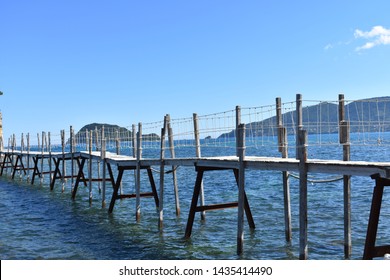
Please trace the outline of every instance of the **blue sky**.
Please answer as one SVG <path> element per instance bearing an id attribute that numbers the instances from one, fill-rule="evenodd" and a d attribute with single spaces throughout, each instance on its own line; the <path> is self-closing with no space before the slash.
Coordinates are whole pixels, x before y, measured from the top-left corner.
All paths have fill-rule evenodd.
<path id="1" fill-rule="evenodd" d="M 237 1 L 191 1 L 130 1 L 71 0 L 45 1 L 0 0 L 0 89 L 4 94 L 0 99 L 5 137 L 13 133 L 50 131 L 55 134 L 71 125 L 77 130 L 90 122 L 102 122 L 128 126 L 134 123 L 160 121 L 167 112 L 174 118 L 189 117 L 195 112 L 201 115 L 234 109 L 235 105 L 256 106 L 273 104 L 276 97 L 282 97 L 283 101 L 294 101 L 296 93 L 302 93 L 305 100 L 337 100 L 338 93 L 344 93 L 347 99 L 353 100 L 361 98 L 390 95 L 390 0 L 353 1 L 286 1 L 279 0 Z"/>

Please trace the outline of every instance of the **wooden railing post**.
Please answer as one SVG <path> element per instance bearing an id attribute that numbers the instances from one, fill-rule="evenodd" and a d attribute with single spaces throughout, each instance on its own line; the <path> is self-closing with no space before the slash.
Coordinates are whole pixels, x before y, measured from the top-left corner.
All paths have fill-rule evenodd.
<path id="1" fill-rule="evenodd" d="M 199 119 L 197 114 L 195 113 L 193 114 L 194 132 L 195 141 L 196 151 L 196 156 L 197 158 L 201 158 L 201 145 L 200 138 L 199 123 Z M 200 205 L 203 206 L 205 205 L 204 188 L 203 181 L 202 179 L 200 190 Z M 201 213 L 201 220 L 205 221 L 204 220 L 206 219 L 206 213 L 207 212 L 203 211 Z"/>
<path id="2" fill-rule="evenodd" d="M 137 142 L 137 157 L 136 178 L 136 221 L 139 222 L 141 217 L 141 199 L 140 195 L 141 181 L 141 168 L 142 148 L 142 123 L 139 123 L 138 127 Z"/>
<path id="3" fill-rule="evenodd" d="M 172 166 L 172 171 L 174 190 L 175 197 L 176 215 L 180 216 L 181 209 L 180 208 L 180 203 L 178 186 L 177 175 L 177 171 L 176 173 L 177 166 Z M 172 158 L 175 158 L 175 151 L 174 146 L 173 131 L 171 125 L 171 120 L 170 115 L 166 115 L 167 119 L 167 129 L 169 144 L 170 153 Z"/>
<path id="4" fill-rule="evenodd" d="M 291 242 L 292 238 L 291 210 L 289 176 L 289 172 L 283 170 L 282 174 L 283 178 L 284 207 L 285 227 L 285 236 L 287 242 Z M 278 131 L 278 142 L 279 150 L 282 154 L 282 158 L 288 158 L 287 139 L 287 133 L 286 129 L 283 125 L 283 121 L 282 108 L 281 98 L 276 98 L 276 111 Z"/>
<path id="5" fill-rule="evenodd" d="M 302 100 L 302 96 L 301 94 L 297 94 L 296 97 L 296 139 L 296 159 L 299 159 L 299 154 L 298 150 L 300 145 L 299 140 L 299 131 L 303 129 L 303 113 Z"/>
<path id="6" fill-rule="evenodd" d="M 101 153 L 101 159 L 103 163 L 103 171 L 102 190 L 103 188 L 102 195 L 102 208 L 105 208 L 106 206 L 106 163 L 107 165 L 106 158 L 106 140 L 107 139 L 103 138 L 101 140 L 101 149 L 100 147 Z"/>
<path id="7" fill-rule="evenodd" d="M 238 199 L 238 221 L 237 242 L 237 254 L 240 255 L 243 253 L 244 231 L 244 215 L 245 193 L 245 148 L 246 150 L 245 143 L 245 124 L 240 124 L 238 127 L 238 137 L 237 142 L 238 144 L 237 149 L 239 160 L 239 173 L 238 186 L 239 190 Z"/>
<path id="8" fill-rule="evenodd" d="M 164 121 L 164 125 L 162 129 L 161 130 L 161 138 L 160 163 L 160 178 L 159 205 L 159 222 L 158 226 L 160 230 L 163 228 L 163 224 L 164 204 L 164 195 L 165 167 L 165 144 L 166 132 L 167 124 L 166 126 L 167 119 L 165 116 Z"/>
<path id="9" fill-rule="evenodd" d="M 344 175 L 343 180 L 343 186 L 344 208 L 344 249 L 345 259 L 349 259 L 352 253 L 351 220 L 351 176 L 348 175 Z M 345 104 L 344 95 L 340 93 L 339 98 L 339 132 L 340 144 L 343 145 L 343 161 L 350 161 L 350 123 L 345 118 Z"/>
<path id="10" fill-rule="evenodd" d="M 308 257 L 308 201 L 307 197 L 308 193 L 307 182 L 308 175 L 307 158 L 307 131 L 303 130 L 298 130 L 298 140 L 299 145 L 298 148 L 299 170 L 299 199 L 300 209 L 299 213 L 300 219 L 299 225 L 300 229 L 300 259 L 305 261 Z"/>

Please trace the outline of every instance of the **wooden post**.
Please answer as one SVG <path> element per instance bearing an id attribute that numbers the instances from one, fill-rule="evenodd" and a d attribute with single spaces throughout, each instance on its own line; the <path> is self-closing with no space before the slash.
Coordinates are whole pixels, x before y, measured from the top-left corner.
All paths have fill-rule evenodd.
<path id="1" fill-rule="evenodd" d="M 42 132 L 42 136 L 41 151 L 41 157 L 42 155 L 41 162 L 40 179 L 40 183 L 43 184 L 44 176 L 44 170 L 43 172 L 44 166 L 44 150 L 45 144 L 44 146 L 45 138 L 45 132 Z"/>
<path id="2" fill-rule="evenodd" d="M 239 175 L 238 186 L 239 190 L 238 199 L 238 220 L 237 241 L 237 254 L 240 255 L 243 253 L 244 231 L 244 216 L 245 194 L 245 162 L 244 164 L 245 156 L 245 124 L 240 124 L 238 127 L 238 138 L 237 140 L 238 146 L 237 148 L 239 160 Z"/>
<path id="3" fill-rule="evenodd" d="M 94 130 L 95 138 L 95 150 L 98 151 L 101 149 L 101 143 L 99 137 L 99 132 L 97 126 L 95 126 L 95 132 Z"/>
<path id="4" fill-rule="evenodd" d="M 277 98 L 276 99 L 276 122 L 278 129 L 278 149 L 281 154 L 283 150 L 283 141 L 282 136 L 280 130 L 283 126 L 282 111 L 282 107 L 281 98 L 279 97 Z"/>
<path id="5" fill-rule="evenodd" d="M 119 155 L 120 155 L 120 147 L 121 149 L 120 144 L 121 146 L 119 135 L 119 130 L 116 130 L 116 140 L 115 138 L 116 146 L 116 154 Z"/>
<path id="6" fill-rule="evenodd" d="M 302 96 L 301 94 L 297 94 L 296 97 L 296 114 L 297 118 L 296 123 L 296 159 L 299 159 L 298 153 L 299 154 L 298 150 L 300 145 L 299 140 L 299 131 L 303 129 L 303 115 L 302 100 Z"/>
<path id="7" fill-rule="evenodd" d="M 105 134 L 105 130 L 104 126 L 102 126 L 101 131 L 101 138 L 102 140 L 105 139 L 105 143 L 107 144 L 107 140 Z"/>
<path id="8" fill-rule="evenodd" d="M 49 160 L 49 171 L 50 187 L 52 184 L 53 179 L 52 162 L 52 155 L 51 138 L 51 134 L 52 133 L 48 132 L 48 144 Z"/>
<path id="9" fill-rule="evenodd" d="M 180 208 L 180 203 L 178 187 L 177 176 L 177 171 L 176 173 L 177 166 L 172 166 L 172 170 L 174 189 L 175 196 L 176 214 L 178 216 L 180 216 L 181 209 Z M 173 136 L 173 132 L 170 121 L 171 120 L 169 115 L 167 115 L 167 122 L 168 136 L 170 152 L 172 158 L 175 158 L 174 141 Z"/>
<path id="10" fill-rule="evenodd" d="M 74 145 L 74 131 L 72 126 L 70 126 L 70 144 L 71 162 L 71 188 L 72 192 L 74 188 L 74 151 L 75 153 Z"/>
<path id="11" fill-rule="evenodd" d="M 24 139 L 24 135 L 22 132 L 21 137 L 21 157 L 20 161 L 21 159 L 21 164 L 23 168 L 24 173 L 26 173 L 23 165 L 23 154 L 25 147 Z M 20 179 L 22 179 L 22 173 L 20 173 Z M 0 144 L 0 150 L 1 148 L 1 143 Z M 1 141 L 1 138 L 0 140 Z"/>
<path id="12" fill-rule="evenodd" d="M 194 132 L 196 149 L 196 156 L 197 158 L 201 158 L 201 149 L 200 138 L 199 123 L 199 119 L 197 114 L 195 112 L 193 115 L 194 128 Z M 200 190 L 200 205 L 203 206 L 205 205 L 204 188 L 203 181 L 202 179 Z M 201 220 L 203 220 L 203 222 L 206 218 L 206 211 L 202 211 L 201 214 Z"/>
<path id="13" fill-rule="evenodd" d="M 65 158 L 65 144 L 66 146 L 65 139 L 65 130 L 61 130 L 61 136 L 62 154 L 62 181 L 62 194 L 65 190 L 65 175 L 66 171 Z"/>
<path id="14" fill-rule="evenodd" d="M 284 204 L 285 229 L 285 236 L 287 242 L 291 242 L 292 238 L 291 210 L 290 188 L 289 183 L 289 172 L 283 170 L 282 174 L 283 182 Z M 283 127 L 282 108 L 281 98 L 276 98 L 276 114 L 277 118 L 278 134 L 279 150 L 282 154 L 282 158 L 288 158 L 287 137 L 287 132 L 285 127 Z"/>
<path id="15" fill-rule="evenodd" d="M 345 259 L 350 259 L 352 253 L 351 220 L 351 176 L 347 175 L 344 175 L 343 180 L 344 209 L 344 249 Z M 343 161 L 350 161 L 350 127 L 349 122 L 345 120 L 345 106 L 344 95 L 340 93 L 339 98 L 339 130 L 340 142 L 343 146 Z"/>
<path id="16" fill-rule="evenodd" d="M 30 178 L 30 148 L 31 150 L 30 143 L 30 133 L 27 133 L 26 138 L 27 136 L 27 179 L 29 182 Z"/>
<path id="17" fill-rule="evenodd" d="M 95 125 L 95 133 L 94 131 L 95 137 L 95 151 L 101 151 L 102 147 L 102 142 L 100 142 L 99 137 L 99 133 L 97 128 Z M 98 160 L 97 165 L 97 167 L 98 179 L 101 177 L 100 170 L 101 172 L 101 160 Z M 98 185 L 99 195 L 102 191 L 102 188 L 100 180 L 98 181 Z M 105 164 L 103 161 L 103 165 Z"/>
<path id="18" fill-rule="evenodd" d="M 164 121 L 164 126 L 161 130 L 161 138 L 160 163 L 160 182 L 159 199 L 160 197 L 159 204 L 159 226 L 158 224 L 160 231 L 163 227 L 163 221 L 164 201 L 164 181 L 165 169 L 164 165 L 165 155 L 165 147 L 166 129 L 167 125 L 166 124 L 167 120 L 165 116 Z"/>
<path id="19" fill-rule="evenodd" d="M 103 162 L 103 179 L 102 186 L 103 184 L 102 202 L 102 208 L 105 208 L 106 206 L 106 139 L 104 138 L 102 138 L 101 143 L 101 150 L 100 148 L 101 154 L 101 159 Z"/>
<path id="20" fill-rule="evenodd" d="M 121 148 L 121 144 L 119 136 L 119 132 L 117 129 L 116 132 L 115 140 L 116 146 L 116 154 L 119 155 L 120 155 L 121 151 L 120 153 Z M 120 195 L 123 195 L 123 185 L 121 181 L 120 188 Z"/>
<path id="21" fill-rule="evenodd" d="M 308 171 L 307 162 L 307 131 L 303 130 L 298 130 L 298 142 L 300 145 L 298 146 L 299 168 L 299 199 L 300 209 L 299 213 L 300 219 L 299 225 L 300 229 L 300 259 L 305 261 L 308 257 L 308 203 L 307 196 L 308 192 L 307 185 L 307 175 Z"/>
<path id="22" fill-rule="evenodd" d="M 135 159 L 137 155 L 137 137 L 136 126 L 134 123 L 132 126 L 132 144 L 133 150 L 132 148 L 133 156 Z"/>
<path id="23" fill-rule="evenodd" d="M 89 167 L 88 171 L 89 175 L 89 200 L 90 206 L 92 203 L 92 176 L 93 178 L 92 171 L 92 143 L 93 133 L 91 129 L 90 133 L 89 142 Z"/>
<path id="24" fill-rule="evenodd" d="M 239 157 L 239 139 L 238 132 L 239 126 L 241 123 L 241 108 L 240 106 L 236 106 L 236 136 L 236 156 Z"/>
<path id="25" fill-rule="evenodd" d="M 142 123 L 139 123 L 138 127 L 137 148 L 137 156 L 136 177 L 136 221 L 138 222 L 140 221 L 141 213 L 141 201 L 140 197 L 141 179 L 141 168 L 142 148 Z"/>

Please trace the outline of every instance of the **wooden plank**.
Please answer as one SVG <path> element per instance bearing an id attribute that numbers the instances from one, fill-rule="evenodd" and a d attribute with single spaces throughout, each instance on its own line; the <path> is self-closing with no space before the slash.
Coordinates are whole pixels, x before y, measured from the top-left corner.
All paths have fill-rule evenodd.
<path id="1" fill-rule="evenodd" d="M 137 194 L 133 193 L 135 194 L 125 194 L 119 195 L 118 194 L 117 199 L 121 199 L 136 198 L 137 196 Z M 150 192 L 146 193 L 140 193 L 140 197 L 155 197 L 155 196 L 154 192 Z"/>
<path id="2" fill-rule="evenodd" d="M 211 211 L 216 210 L 230 208 L 234 208 L 238 207 L 238 202 L 233 202 L 229 203 L 214 204 L 208 205 L 198 206 L 195 208 L 195 212 Z"/>

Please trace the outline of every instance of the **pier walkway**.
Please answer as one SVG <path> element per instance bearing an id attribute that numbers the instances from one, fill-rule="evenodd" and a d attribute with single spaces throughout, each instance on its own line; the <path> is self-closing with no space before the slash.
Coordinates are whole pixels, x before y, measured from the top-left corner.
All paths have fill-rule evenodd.
<path id="1" fill-rule="evenodd" d="M 280 110 L 280 100 L 277 99 L 276 111 L 277 115 L 276 128 L 278 132 L 278 149 L 282 153 L 281 157 L 246 156 L 247 130 L 248 126 L 241 123 L 240 112 L 238 107 L 235 128 L 236 154 L 231 156 L 201 156 L 200 147 L 200 134 L 198 128 L 198 117 L 194 115 L 194 128 L 193 132 L 196 152 L 194 157 L 175 157 L 173 135 L 169 116 L 166 116 L 161 128 L 160 149 L 160 156 L 155 158 L 143 158 L 142 153 L 142 126 L 140 125 L 136 134 L 133 125 L 133 157 L 106 151 L 106 140 L 103 131 L 99 151 L 93 151 L 92 132 L 88 134 L 88 149 L 77 151 L 72 145 L 69 152 L 63 148 L 61 152 L 51 152 L 51 148 L 39 151 L 19 150 L 13 145 L 1 151 L 0 176 L 8 169 L 13 179 L 17 173 L 30 176 L 31 184 L 45 174 L 49 174 L 51 190 L 66 179 L 72 179 L 72 199 L 76 197 L 79 184 L 90 187 L 90 201 L 92 197 L 92 182 L 99 182 L 103 185 L 102 192 L 102 206 L 106 207 L 106 184 L 112 189 L 108 212 L 114 212 L 115 202 L 119 199 L 136 198 L 136 219 L 140 219 L 141 197 L 153 197 L 159 217 L 159 227 L 163 229 L 164 211 L 164 192 L 167 173 L 173 173 L 177 215 L 181 212 L 178 196 L 176 169 L 180 166 L 193 167 L 197 175 L 194 184 L 193 196 L 188 216 L 185 238 L 190 238 L 192 234 L 192 226 L 197 212 L 203 213 L 207 211 L 234 207 L 238 208 L 237 227 L 237 253 L 241 254 L 244 249 L 244 221 L 245 215 L 250 228 L 255 228 L 250 202 L 246 195 L 245 174 L 246 170 L 269 170 L 280 171 L 283 175 L 284 207 L 286 241 L 292 241 L 290 194 L 288 179 L 291 172 L 299 174 L 300 259 L 308 259 L 308 213 L 307 186 L 309 173 L 316 173 L 340 175 L 344 181 L 345 257 L 349 258 L 351 251 L 351 223 L 350 176 L 370 176 L 375 182 L 372 207 L 369 222 L 364 258 L 369 259 L 381 257 L 390 252 L 390 246 L 376 246 L 376 236 L 384 187 L 390 185 L 390 162 L 350 161 L 349 156 L 349 123 L 343 118 L 344 96 L 339 96 L 339 122 L 340 144 L 343 148 L 343 160 L 308 159 L 308 132 L 303 128 L 301 96 L 297 95 L 296 156 L 290 159 L 287 154 L 287 128 L 283 125 Z M 238 189 L 237 201 L 208 205 L 204 204 L 203 176 L 206 171 L 231 170 L 236 180 Z M 120 188 L 126 171 L 131 171 L 136 180 L 134 193 L 123 194 Z M 143 170 L 147 172 L 150 184 L 150 192 L 142 193 L 140 174 Z M 102 164 L 103 172 L 98 177 L 92 168 L 93 164 Z M 66 166 L 71 166 L 71 174 L 67 174 Z M 166 151 L 171 151 L 171 157 L 164 156 Z M 158 170 L 158 181 L 153 177 Z M 74 141 L 71 128 L 71 146 Z M 166 137 L 169 141 L 166 148 Z"/>

